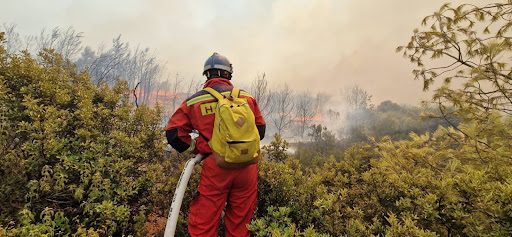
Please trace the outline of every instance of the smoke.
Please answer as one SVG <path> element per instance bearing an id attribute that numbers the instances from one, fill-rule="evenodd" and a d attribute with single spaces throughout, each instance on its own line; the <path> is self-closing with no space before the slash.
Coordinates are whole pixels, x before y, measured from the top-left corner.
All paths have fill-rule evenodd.
<path id="1" fill-rule="evenodd" d="M 421 90 L 421 82 L 413 81 L 411 64 L 394 51 L 397 46 L 406 43 L 415 27 L 419 27 L 423 17 L 436 11 L 446 0 L 419 1 L 401 0 L 380 1 L 376 0 L 300 0 L 222 1 L 193 0 L 189 1 L 161 0 L 140 1 L 136 0 L 50 0 L 43 3 L 25 0 L 3 2 L 0 11 L 0 22 L 15 22 L 23 35 L 36 34 L 41 28 L 66 27 L 70 25 L 85 34 L 84 44 L 93 46 L 109 40 L 121 34 L 126 41 L 138 43 L 157 50 L 158 57 L 163 60 L 171 73 L 178 72 L 185 78 L 200 77 L 204 60 L 215 51 L 227 56 L 235 67 L 234 83 L 249 85 L 251 80 L 259 73 L 265 72 L 269 79 L 281 83 L 287 83 L 295 90 L 323 91 L 336 97 L 344 86 L 357 83 L 372 94 L 375 102 L 390 100 L 400 103 L 416 104 L 423 98 L 429 98 Z"/>

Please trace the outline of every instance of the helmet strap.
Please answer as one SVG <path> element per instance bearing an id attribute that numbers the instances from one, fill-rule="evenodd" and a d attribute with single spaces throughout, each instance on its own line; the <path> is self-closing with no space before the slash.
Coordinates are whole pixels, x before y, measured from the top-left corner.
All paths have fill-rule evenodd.
<path id="1" fill-rule="evenodd" d="M 231 80 L 232 75 L 228 71 L 215 69 L 211 70 L 209 70 L 205 71 L 203 75 L 204 75 L 208 78 L 206 79 L 210 79 L 214 77 L 218 77 L 226 79 Z M 214 71 L 212 70 L 216 70 Z"/>

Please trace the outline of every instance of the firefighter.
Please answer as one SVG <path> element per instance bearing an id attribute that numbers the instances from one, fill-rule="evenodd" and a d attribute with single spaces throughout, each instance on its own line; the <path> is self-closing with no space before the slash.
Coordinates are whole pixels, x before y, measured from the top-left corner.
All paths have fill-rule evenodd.
<path id="1" fill-rule="evenodd" d="M 220 160 L 216 160 L 211 156 L 212 151 L 207 142 L 212 136 L 215 114 L 216 98 L 202 89 L 183 102 L 170 119 L 166 128 L 166 136 L 169 144 L 180 153 L 185 151 L 190 147 L 191 141 L 190 133 L 195 129 L 199 132 L 194 153 L 199 153 L 206 157 L 202 166 L 201 177 L 198 190 L 190 205 L 188 224 L 188 229 L 191 236 L 217 236 L 222 210 L 226 207 L 224 219 L 226 236 L 249 236 L 249 232 L 246 226 L 249 224 L 254 214 L 257 198 L 257 164 L 259 157 L 244 163 L 230 163 Z M 233 86 L 231 82 L 233 67 L 227 58 L 215 53 L 205 61 L 203 73 L 207 80 L 203 88 L 210 87 L 220 93 L 225 92 L 231 92 Z M 255 121 L 261 140 L 265 134 L 265 122 L 255 99 L 248 93 L 241 89 L 240 98 L 246 98 L 255 116 Z"/>

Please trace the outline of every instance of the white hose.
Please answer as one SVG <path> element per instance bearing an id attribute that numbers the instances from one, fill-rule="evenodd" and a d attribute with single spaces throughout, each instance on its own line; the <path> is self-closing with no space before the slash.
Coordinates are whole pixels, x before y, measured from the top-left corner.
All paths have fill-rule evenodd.
<path id="1" fill-rule="evenodd" d="M 186 188 L 194 167 L 194 165 L 201 162 L 202 156 L 199 154 L 194 157 L 188 160 L 182 172 L 175 191 L 171 207 L 169 213 L 164 235 L 164 237 L 174 237 L 178 219 L 180 209 Z"/>

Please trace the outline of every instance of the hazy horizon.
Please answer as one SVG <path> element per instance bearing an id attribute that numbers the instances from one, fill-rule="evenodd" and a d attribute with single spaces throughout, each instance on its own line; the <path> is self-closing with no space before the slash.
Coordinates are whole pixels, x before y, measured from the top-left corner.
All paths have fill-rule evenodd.
<path id="1" fill-rule="evenodd" d="M 296 91 L 326 92 L 334 96 L 333 101 L 341 99 L 337 97 L 346 86 L 357 84 L 371 94 L 374 105 L 386 100 L 402 104 L 417 105 L 423 99 L 429 99 L 429 94 L 422 91 L 423 82 L 413 80 L 412 70 L 415 66 L 394 51 L 396 47 L 407 43 L 414 28 L 420 27 L 421 20 L 438 9 L 446 0 L 420 1 L 394 0 L 390 1 L 320 0 L 270 0 L 241 2 L 221 1 L 215 3 L 203 0 L 185 1 L 165 1 L 161 0 L 141 1 L 62 0 L 38 1 L 23 0 L 13 1 L 1 0 L 0 23 L 12 23 L 17 25 L 17 31 L 22 35 L 36 35 L 44 28 L 49 30 L 55 27 L 65 28 L 72 26 L 78 31 L 84 33 L 83 44 L 95 48 L 102 43 L 108 45 L 114 37 L 122 34 L 122 39 L 134 46 L 150 47 L 160 61 L 165 62 L 168 74 L 179 73 L 184 79 L 200 78 L 204 62 L 214 51 L 227 56 L 234 65 L 233 84 L 248 85 L 260 73 L 265 72 L 271 86 L 277 86 L 286 83 Z"/>

